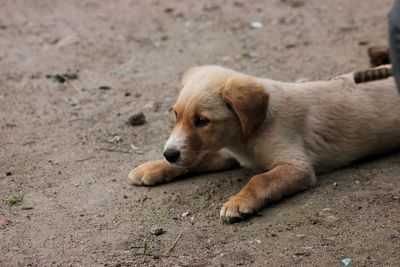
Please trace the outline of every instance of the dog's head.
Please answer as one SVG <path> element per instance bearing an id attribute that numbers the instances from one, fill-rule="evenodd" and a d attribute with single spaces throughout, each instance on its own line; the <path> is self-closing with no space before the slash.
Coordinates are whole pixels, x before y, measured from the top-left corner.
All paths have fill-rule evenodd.
<path id="1" fill-rule="evenodd" d="M 253 78 L 218 66 L 204 66 L 193 68 L 186 72 L 182 80 L 180 94 L 173 108 L 176 117 L 176 121 L 171 134 L 165 146 L 164 157 L 171 163 L 183 167 L 189 167 L 195 165 L 211 154 L 236 142 L 244 142 L 250 138 L 260 126 L 266 117 L 268 101 L 268 95 L 265 91 L 263 86 Z"/>

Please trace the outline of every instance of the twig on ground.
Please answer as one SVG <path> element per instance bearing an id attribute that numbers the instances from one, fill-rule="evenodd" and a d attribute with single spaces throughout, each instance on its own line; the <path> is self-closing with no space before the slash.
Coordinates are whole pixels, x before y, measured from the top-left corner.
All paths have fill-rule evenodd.
<path id="1" fill-rule="evenodd" d="M 159 257 L 179 257 L 176 255 L 161 255 L 150 253 L 134 253 L 130 255 L 135 256 L 144 256 Z"/>
<path id="2" fill-rule="evenodd" d="M 69 85 L 75 90 L 79 93 L 83 92 L 82 91 L 81 88 L 80 88 L 73 82 L 65 76 L 62 76 Z"/>
<path id="3" fill-rule="evenodd" d="M 34 141 L 28 141 L 30 142 L 26 142 L 22 144 L 23 146 L 33 144 L 36 142 Z"/>
<path id="4" fill-rule="evenodd" d="M 120 153 L 131 154 L 131 152 L 129 151 L 117 149 L 103 148 L 97 148 L 97 150 L 99 150 L 111 152 L 116 152 Z"/>
<path id="5" fill-rule="evenodd" d="M 87 160 L 93 159 L 95 157 L 91 156 L 89 157 L 88 157 L 80 159 L 75 160 L 75 162 L 83 162 Z"/>
<path id="6" fill-rule="evenodd" d="M 179 239 L 181 238 L 182 232 L 180 232 L 178 236 L 172 245 L 164 254 L 164 256 L 167 256 L 168 253 L 173 250 Z"/>

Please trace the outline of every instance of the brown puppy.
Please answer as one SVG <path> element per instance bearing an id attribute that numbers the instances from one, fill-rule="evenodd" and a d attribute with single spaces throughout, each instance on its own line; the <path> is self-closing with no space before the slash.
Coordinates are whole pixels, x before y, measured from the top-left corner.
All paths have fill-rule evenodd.
<path id="1" fill-rule="evenodd" d="M 315 173 L 325 172 L 345 165 L 368 155 L 379 154 L 400 147 L 400 98 L 392 78 L 360 85 L 354 84 L 352 74 L 337 77 L 332 80 L 297 84 L 281 82 L 253 77 L 218 66 L 203 66 L 190 69 L 183 77 L 181 92 L 173 109 L 176 115 L 176 123 L 165 146 L 164 155 L 166 159 L 148 162 L 131 171 L 129 177 L 134 184 L 151 186 L 163 182 L 170 181 L 183 174 L 227 170 L 239 162 L 243 166 L 261 169 L 265 171 L 251 178 L 244 188 L 223 205 L 220 214 L 221 218 L 229 222 L 235 221 L 255 212 L 267 204 L 311 187 L 316 183 Z"/>

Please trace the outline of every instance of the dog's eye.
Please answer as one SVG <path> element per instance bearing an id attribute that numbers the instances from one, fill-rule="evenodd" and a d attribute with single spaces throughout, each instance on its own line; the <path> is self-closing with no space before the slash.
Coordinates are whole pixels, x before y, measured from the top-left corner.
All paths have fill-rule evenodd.
<path id="1" fill-rule="evenodd" d="M 195 121 L 194 123 L 196 128 L 200 128 L 205 126 L 209 124 L 210 120 L 208 118 L 204 117 L 197 117 L 196 119 L 195 117 Z"/>

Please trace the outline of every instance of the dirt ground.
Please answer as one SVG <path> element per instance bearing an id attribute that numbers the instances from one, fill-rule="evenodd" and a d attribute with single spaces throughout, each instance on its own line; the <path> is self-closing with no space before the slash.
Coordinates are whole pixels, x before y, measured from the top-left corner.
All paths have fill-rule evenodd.
<path id="1" fill-rule="evenodd" d="M 222 223 L 219 218 L 219 206 L 246 183 L 253 171 L 243 169 L 194 177 L 151 188 L 132 187 L 126 175 L 135 166 L 148 160 L 159 159 L 173 119 L 169 111 L 178 93 L 179 78 L 187 67 L 202 64 L 219 64 L 254 75 L 287 81 L 302 79 L 326 79 L 337 74 L 368 67 L 367 46 L 387 43 L 387 15 L 393 1 L 359 0 L 320 1 L 316 0 L 232 1 L 127 1 L 44 1 L 0 0 L 0 266 L 320 266 L 343 266 L 342 259 L 351 258 L 350 266 L 400 266 L 400 153 L 357 164 L 320 177 L 317 187 L 264 209 L 254 219 L 231 225 Z M 147 121 L 143 126 L 133 127 L 125 124 L 131 114 L 144 111 Z M 60 83 L 56 74 L 69 74 L 73 83 Z M 150 233 L 153 226 L 162 227 L 166 232 L 156 237 Z M 12 206 L 7 200 L 12 196 L 23 196 L 23 201 Z M 250 28 L 253 21 L 262 21 L 262 29 Z M 141 151 L 133 151 L 131 144 Z"/>

